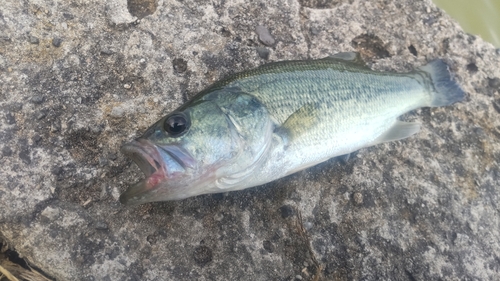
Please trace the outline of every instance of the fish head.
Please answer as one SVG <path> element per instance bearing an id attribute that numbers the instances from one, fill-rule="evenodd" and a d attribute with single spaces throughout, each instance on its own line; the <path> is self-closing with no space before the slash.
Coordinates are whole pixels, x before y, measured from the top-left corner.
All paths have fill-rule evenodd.
<path id="1" fill-rule="evenodd" d="M 176 200 L 207 193 L 224 192 L 223 179 L 250 169 L 258 163 L 270 136 L 270 122 L 267 114 L 261 114 L 265 109 L 256 108 L 243 110 L 234 104 L 244 99 L 227 96 L 224 101 L 215 99 L 199 100 L 181 108 L 162 118 L 152 126 L 140 137 L 122 147 L 121 151 L 138 165 L 145 175 L 145 179 L 132 186 L 120 196 L 120 202 L 129 205 L 141 204 L 146 202 Z M 260 133 L 261 137 L 254 137 Z"/>

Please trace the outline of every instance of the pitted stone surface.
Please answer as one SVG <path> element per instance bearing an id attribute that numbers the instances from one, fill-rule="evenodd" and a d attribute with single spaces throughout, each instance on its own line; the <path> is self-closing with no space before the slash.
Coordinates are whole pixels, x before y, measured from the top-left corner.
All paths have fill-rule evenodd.
<path id="1" fill-rule="evenodd" d="M 4 0 L 0 5 L 0 175 L 0 236 L 34 265 L 58 280 L 452 280 L 456 279 L 493 280 L 500 275 L 500 92 L 500 50 L 466 33 L 428 0 L 410 1 L 240 1 L 123 1 L 24 1 Z M 344 51 L 358 51 L 373 69 L 404 72 L 438 57 L 448 62 L 468 97 L 464 102 L 450 107 L 417 110 L 402 118 L 423 123 L 422 131 L 408 139 L 360 150 L 346 162 L 335 159 L 267 185 L 233 193 L 202 196 L 176 202 L 152 203 L 127 209 L 116 201 L 120 193 L 142 176 L 138 168 L 118 152 L 120 145 L 143 132 L 148 126 L 221 77 L 271 61 L 318 58 Z M 265 47 L 254 30 L 260 25 L 269 29 L 275 42 Z"/>

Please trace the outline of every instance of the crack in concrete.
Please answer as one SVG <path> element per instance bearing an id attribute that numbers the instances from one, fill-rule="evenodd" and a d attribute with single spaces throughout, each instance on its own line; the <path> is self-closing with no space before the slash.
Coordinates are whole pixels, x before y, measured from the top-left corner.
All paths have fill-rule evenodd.
<path id="1" fill-rule="evenodd" d="M 301 212 L 296 208 L 295 207 L 296 219 L 296 225 L 298 234 L 302 237 L 307 246 L 308 251 L 315 268 L 315 271 L 313 276 L 311 280 L 316 281 L 321 280 L 322 274 L 324 267 L 318 260 L 311 246 L 311 242 L 306 230 L 305 229 L 303 223 Z M 302 271 L 303 273 L 306 269 L 306 268 Z"/>

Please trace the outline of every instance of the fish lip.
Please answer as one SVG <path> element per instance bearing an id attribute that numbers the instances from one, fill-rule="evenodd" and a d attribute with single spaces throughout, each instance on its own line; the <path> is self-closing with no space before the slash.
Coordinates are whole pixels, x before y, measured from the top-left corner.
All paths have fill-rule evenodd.
<path id="1" fill-rule="evenodd" d="M 162 169 L 162 170 L 166 171 L 166 167 L 162 164 L 162 160 L 160 155 L 156 147 L 150 142 L 146 140 L 142 139 L 137 139 L 122 146 L 121 151 L 125 155 L 136 163 L 147 178 L 158 170 Z"/>

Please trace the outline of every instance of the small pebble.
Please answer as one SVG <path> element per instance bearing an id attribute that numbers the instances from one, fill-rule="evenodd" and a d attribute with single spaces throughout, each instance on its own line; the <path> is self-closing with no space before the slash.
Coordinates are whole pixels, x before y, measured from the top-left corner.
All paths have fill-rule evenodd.
<path id="1" fill-rule="evenodd" d="M 269 59 L 270 52 L 267 48 L 263 47 L 257 47 L 256 50 L 260 58 L 267 60 Z"/>
<path id="2" fill-rule="evenodd" d="M 57 37 L 55 37 L 54 39 L 53 37 L 52 44 L 55 47 L 60 47 L 62 43 L 63 40 L 61 38 Z"/>
<path id="3" fill-rule="evenodd" d="M 42 211 L 40 215 L 50 220 L 54 220 L 58 218 L 60 216 L 60 212 L 59 209 L 50 207 L 47 207 Z"/>
<path id="4" fill-rule="evenodd" d="M 112 55 L 113 53 L 113 51 L 112 50 L 107 48 L 104 48 L 100 50 L 101 54 L 106 55 Z"/>
<path id="5" fill-rule="evenodd" d="M 131 84 L 127 84 L 129 83 L 125 84 L 122 86 L 126 89 L 130 89 L 131 88 Z"/>
<path id="6" fill-rule="evenodd" d="M 29 35 L 31 36 L 28 37 L 28 41 L 29 43 L 38 45 L 40 42 L 40 41 L 37 37 Z"/>
<path id="7" fill-rule="evenodd" d="M 275 44 L 275 40 L 271 34 L 267 27 L 263 26 L 257 26 L 255 30 L 257 34 L 259 39 L 264 45 L 271 46 Z"/>
<path id="8" fill-rule="evenodd" d="M 296 280 L 302 280 L 303 279 L 301 275 L 296 275 L 295 279 L 296 277 Z"/>
<path id="9" fill-rule="evenodd" d="M 97 222 L 95 225 L 95 229 L 100 230 L 107 230 L 108 228 L 107 224 L 104 222 Z"/>
<path id="10" fill-rule="evenodd" d="M 34 104 L 40 104 L 44 102 L 44 97 L 40 95 L 36 95 L 32 97 L 31 100 Z"/>
<path id="11" fill-rule="evenodd" d="M 64 13 L 62 14 L 64 18 L 70 20 L 74 19 L 74 15 L 73 15 L 69 13 Z"/>

